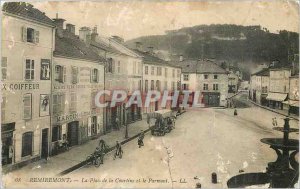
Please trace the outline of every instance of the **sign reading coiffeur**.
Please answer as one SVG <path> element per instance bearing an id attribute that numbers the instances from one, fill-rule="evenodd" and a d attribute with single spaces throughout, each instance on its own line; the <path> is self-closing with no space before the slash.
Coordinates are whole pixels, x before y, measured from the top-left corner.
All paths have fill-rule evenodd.
<path id="1" fill-rule="evenodd" d="M 14 83 L 6 84 L 8 83 L 3 83 L 2 86 L 2 90 L 38 90 L 39 88 L 39 84 L 35 83 Z"/>

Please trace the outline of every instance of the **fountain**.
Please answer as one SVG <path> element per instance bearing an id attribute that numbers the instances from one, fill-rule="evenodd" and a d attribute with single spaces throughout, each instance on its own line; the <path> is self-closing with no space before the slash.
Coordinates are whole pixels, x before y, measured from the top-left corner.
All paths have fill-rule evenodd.
<path id="1" fill-rule="evenodd" d="M 283 132 L 283 138 L 265 138 L 261 139 L 261 142 L 267 144 L 276 152 L 277 156 L 277 160 L 274 162 L 269 162 L 265 172 L 251 173 L 247 173 L 238 175 L 231 178 L 227 181 L 227 186 L 230 188 L 240 188 L 249 186 L 258 185 L 269 184 L 269 188 L 293 188 L 295 184 L 298 180 L 299 174 L 299 164 L 296 160 L 295 156 L 299 151 L 299 141 L 294 139 L 289 139 L 289 133 L 294 132 L 298 132 L 299 129 L 290 128 L 289 121 L 291 119 L 288 115 L 284 120 L 284 127 L 275 127 L 272 129 Z"/>

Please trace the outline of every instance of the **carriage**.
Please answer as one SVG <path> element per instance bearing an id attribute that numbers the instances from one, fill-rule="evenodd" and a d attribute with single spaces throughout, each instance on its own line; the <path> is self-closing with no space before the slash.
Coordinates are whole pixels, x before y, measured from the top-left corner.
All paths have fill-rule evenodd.
<path id="1" fill-rule="evenodd" d="M 162 109 L 164 110 L 159 110 L 152 113 L 148 113 L 147 117 L 147 121 L 149 125 L 153 119 L 155 122 L 155 123 L 151 128 L 151 134 L 154 135 L 164 136 L 167 133 L 171 132 L 175 127 L 176 112 L 173 111 L 168 109 Z"/>

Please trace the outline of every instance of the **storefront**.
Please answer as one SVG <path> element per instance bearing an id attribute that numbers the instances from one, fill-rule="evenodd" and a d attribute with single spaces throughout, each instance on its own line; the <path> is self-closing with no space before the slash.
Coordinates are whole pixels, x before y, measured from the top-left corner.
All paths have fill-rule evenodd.
<path id="1" fill-rule="evenodd" d="M 206 107 L 216 107 L 220 106 L 220 93 L 218 92 L 204 92 L 202 93 L 203 97 L 203 102 Z"/>
<path id="2" fill-rule="evenodd" d="M 1 132 L 2 150 L 2 165 L 6 165 L 11 164 L 13 163 L 14 153 L 13 135 L 13 133 L 15 129 L 15 123 L 10 123 L 6 124 L 2 124 L 1 127 Z"/>
<path id="3" fill-rule="evenodd" d="M 285 93 L 272 93 L 270 92 L 266 98 L 267 101 L 268 99 L 268 105 L 269 107 L 274 109 L 278 109 L 282 110 L 283 108 L 283 101 L 287 98 L 287 94 Z"/>

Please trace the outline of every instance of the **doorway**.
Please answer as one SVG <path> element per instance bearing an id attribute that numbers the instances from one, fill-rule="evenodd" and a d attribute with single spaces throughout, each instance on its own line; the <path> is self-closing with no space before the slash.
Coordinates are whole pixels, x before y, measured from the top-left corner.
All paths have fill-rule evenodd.
<path id="1" fill-rule="evenodd" d="M 49 129 L 47 128 L 45 129 L 43 129 L 42 132 L 42 143 L 41 158 L 42 158 L 46 159 L 48 156 L 48 135 Z"/>
<path id="2" fill-rule="evenodd" d="M 78 145 L 78 129 L 79 123 L 78 121 L 75 121 L 68 123 L 68 130 L 67 135 L 68 141 L 70 146 Z"/>

